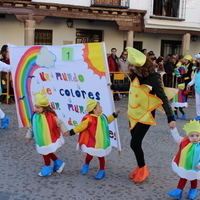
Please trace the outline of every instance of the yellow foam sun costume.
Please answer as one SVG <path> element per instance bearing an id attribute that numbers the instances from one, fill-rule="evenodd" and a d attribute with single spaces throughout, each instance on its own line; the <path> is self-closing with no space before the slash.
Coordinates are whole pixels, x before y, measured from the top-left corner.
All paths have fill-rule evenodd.
<path id="1" fill-rule="evenodd" d="M 137 122 L 140 122 L 144 124 L 155 125 L 156 123 L 154 118 L 151 113 L 151 111 L 152 111 L 162 104 L 163 102 L 157 97 L 155 95 L 149 94 L 150 89 L 149 88 L 147 85 L 140 85 L 138 78 L 135 78 L 132 82 L 130 86 L 129 94 L 128 109 L 127 114 L 129 119 L 130 125 L 130 130 L 135 126 Z"/>
<path id="2" fill-rule="evenodd" d="M 135 78 L 131 83 L 129 91 L 128 109 L 127 114 L 129 119 L 130 125 L 130 129 L 131 129 L 135 126 L 137 122 L 141 122 L 141 123 L 153 125 L 156 124 L 155 120 L 151 113 L 151 112 L 163 103 L 159 98 L 154 95 L 150 94 L 149 95 L 150 89 L 147 85 L 140 85 L 138 78 Z M 137 50 L 133 48 L 129 47 L 127 47 L 128 53 L 128 61 L 132 64 L 139 67 L 143 66 L 146 61 L 146 56 Z"/>

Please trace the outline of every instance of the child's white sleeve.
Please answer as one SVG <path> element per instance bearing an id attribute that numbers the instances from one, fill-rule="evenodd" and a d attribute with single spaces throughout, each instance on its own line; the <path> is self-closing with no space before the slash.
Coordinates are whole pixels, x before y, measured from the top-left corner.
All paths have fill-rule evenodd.
<path id="1" fill-rule="evenodd" d="M 1 61 L 0 62 L 0 71 L 9 72 L 10 72 L 10 65 L 7 64 Z"/>
<path id="2" fill-rule="evenodd" d="M 190 86 L 194 85 L 195 83 L 195 74 L 192 79 L 188 84 Z"/>
<path id="3" fill-rule="evenodd" d="M 33 133 L 32 126 L 30 126 L 27 131 L 26 136 L 27 139 L 32 139 L 33 137 Z"/>
<path id="4" fill-rule="evenodd" d="M 184 138 L 180 136 L 178 132 L 177 128 L 176 128 L 172 130 L 171 128 L 171 133 L 175 141 L 176 141 L 179 145 L 182 140 Z"/>
<path id="5" fill-rule="evenodd" d="M 61 133 L 64 133 L 68 131 L 68 130 L 65 124 L 62 120 L 57 117 L 56 120 L 57 125 L 60 129 Z"/>

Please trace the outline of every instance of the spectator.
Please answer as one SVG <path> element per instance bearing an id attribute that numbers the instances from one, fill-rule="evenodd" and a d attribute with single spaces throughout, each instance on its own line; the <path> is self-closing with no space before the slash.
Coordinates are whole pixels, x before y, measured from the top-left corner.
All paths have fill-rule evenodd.
<path id="1" fill-rule="evenodd" d="M 164 65 L 165 71 L 167 74 L 164 75 L 164 85 L 167 87 L 172 87 L 174 81 L 174 77 L 175 75 L 174 70 L 176 66 L 175 63 L 176 63 L 176 59 L 175 57 L 171 57 Z"/>
<path id="2" fill-rule="evenodd" d="M 123 51 L 119 59 L 119 65 L 120 63 L 119 71 L 125 72 L 129 72 L 130 70 L 130 64 L 127 59 L 127 55 L 128 55 L 127 51 Z"/>
<path id="3" fill-rule="evenodd" d="M 156 61 L 157 67 L 157 71 L 158 73 L 165 72 L 164 63 L 164 59 L 162 57 L 158 57 L 158 59 Z"/>
<path id="4" fill-rule="evenodd" d="M 141 52 L 146 55 L 148 54 L 147 49 L 142 49 Z"/>
<path id="5" fill-rule="evenodd" d="M 116 48 L 112 48 L 111 50 L 111 54 L 108 58 L 108 63 L 109 71 L 112 72 L 118 72 L 120 67 L 119 61 L 117 55 L 116 56 L 117 50 Z M 120 95 L 118 93 L 114 93 L 113 97 L 115 101 L 116 100 L 120 100 Z M 110 73 L 111 82 L 113 83 L 114 77 L 114 73 Z"/>

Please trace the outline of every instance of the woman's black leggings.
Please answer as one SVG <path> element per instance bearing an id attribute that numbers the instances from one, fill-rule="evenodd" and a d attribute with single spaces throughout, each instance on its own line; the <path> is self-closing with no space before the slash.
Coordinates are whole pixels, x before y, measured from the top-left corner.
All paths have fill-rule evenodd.
<path id="1" fill-rule="evenodd" d="M 141 123 L 137 123 L 133 129 L 131 130 L 131 134 L 132 138 L 130 144 L 130 146 L 134 152 L 137 162 L 137 163 L 140 168 L 144 166 L 145 166 L 144 154 L 142 148 L 142 141 L 145 135 L 150 127 L 150 125 L 143 124 Z"/>

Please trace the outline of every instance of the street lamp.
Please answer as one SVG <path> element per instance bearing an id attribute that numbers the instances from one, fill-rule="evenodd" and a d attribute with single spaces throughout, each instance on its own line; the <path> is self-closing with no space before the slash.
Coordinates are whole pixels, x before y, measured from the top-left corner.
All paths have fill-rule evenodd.
<path id="1" fill-rule="evenodd" d="M 198 40 L 198 36 L 196 35 L 192 35 L 191 38 L 192 41 L 195 42 Z"/>
<path id="2" fill-rule="evenodd" d="M 68 28 L 73 28 L 73 21 L 70 17 L 69 19 L 67 19 L 66 23 Z"/>

